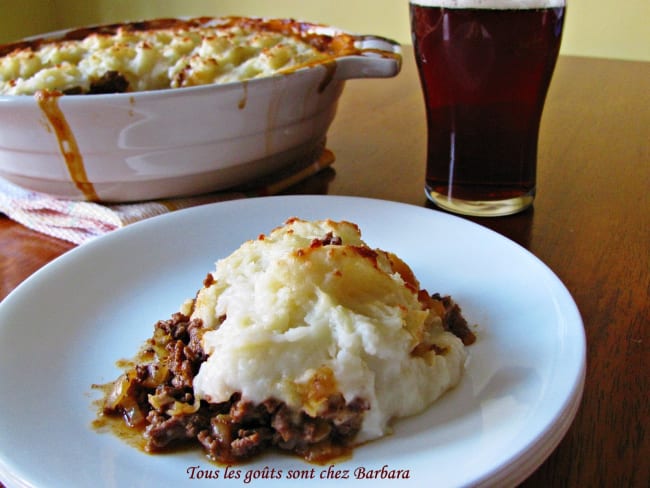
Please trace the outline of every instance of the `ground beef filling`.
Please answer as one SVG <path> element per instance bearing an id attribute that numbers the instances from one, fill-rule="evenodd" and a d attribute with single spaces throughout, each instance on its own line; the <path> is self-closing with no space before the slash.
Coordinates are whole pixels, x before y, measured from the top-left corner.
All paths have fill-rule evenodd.
<path id="1" fill-rule="evenodd" d="M 322 462 L 331 460 L 345 453 L 361 427 L 365 410 L 369 410 L 369 404 L 359 397 L 347 402 L 341 393 L 334 394 L 327 398 L 327 408 L 316 418 L 272 398 L 258 404 L 243 400 L 239 394 L 234 394 L 227 402 L 211 403 L 196 400 L 193 391 L 193 379 L 207 357 L 201 346 L 201 337 L 205 331 L 201 319 L 192 319 L 177 312 L 168 320 L 156 322 L 153 335 L 121 377 L 115 381 L 102 406 L 102 414 L 108 416 L 121 416 L 129 427 L 140 430 L 145 441 L 145 451 L 157 452 L 188 443 L 199 443 L 210 458 L 217 462 L 230 464 L 243 461 L 271 448 L 292 452 L 310 461 Z M 461 314 L 460 308 L 448 297 L 441 297 L 436 294 L 421 299 L 426 306 L 438 307 L 446 329 L 461 338 L 466 345 L 474 342 L 475 338 Z"/>
<path id="2" fill-rule="evenodd" d="M 162 451 L 179 445 L 198 441 L 210 458 L 220 463 L 233 463 L 248 459 L 270 448 L 293 452 L 309 460 L 326 460 L 340 455 L 359 431 L 368 403 L 361 399 L 355 399 L 347 403 L 341 394 L 330 395 L 325 411 L 315 418 L 290 408 L 284 403 L 273 399 L 257 404 L 242 400 L 239 394 L 234 394 L 228 401 L 220 403 L 198 402 L 193 396 L 192 381 L 206 357 L 201 347 L 202 321 L 177 313 L 169 320 L 156 323 L 153 336 L 134 361 L 135 365 L 127 370 L 114 384 L 103 405 L 103 415 L 122 416 L 129 426 L 142 431 L 146 450 L 152 452 Z"/>
<path id="3" fill-rule="evenodd" d="M 129 83 L 127 78 L 123 75 L 116 71 L 108 71 L 102 76 L 95 80 L 91 80 L 89 89 L 86 93 L 81 86 L 74 87 L 63 90 L 63 94 L 67 95 L 94 94 L 124 93 L 129 91 Z"/>

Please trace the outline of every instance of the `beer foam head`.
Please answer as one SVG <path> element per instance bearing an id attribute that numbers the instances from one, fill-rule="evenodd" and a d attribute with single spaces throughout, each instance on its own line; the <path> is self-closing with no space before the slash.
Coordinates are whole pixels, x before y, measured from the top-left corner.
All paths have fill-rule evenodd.
<path id="1" fill-rule="evenodd" d="M 434 7 L 476 9 L 533 9 L 544 8 L 563 7 L 567 0 L 410 0 L 410 3 L 413 4 L 428 7 Z"/>

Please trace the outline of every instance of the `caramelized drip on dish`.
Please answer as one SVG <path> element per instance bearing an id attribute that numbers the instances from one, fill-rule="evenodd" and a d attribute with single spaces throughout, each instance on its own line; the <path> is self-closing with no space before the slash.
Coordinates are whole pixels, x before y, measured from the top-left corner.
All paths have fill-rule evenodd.
<path id="1" fill-rule="evenodd" d="M 98 202 L 99 198 L 92 183 L 89 180 L 84 165 L 84 161 L 73 133 L 64 115 L 59 106 L 58 101 L 62 95 L 60 92 L 40 91 L 35 96 L 37 102 L 41 110 L 49 122 L 57 138 L 58 144 L 71 178 L 75 185 L 83 194 L 86 200 Z"/>

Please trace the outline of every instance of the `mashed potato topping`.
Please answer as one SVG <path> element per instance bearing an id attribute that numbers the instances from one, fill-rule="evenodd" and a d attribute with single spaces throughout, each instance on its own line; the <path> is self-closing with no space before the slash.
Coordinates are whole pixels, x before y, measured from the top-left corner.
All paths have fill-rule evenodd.
<path id="1" fill-rule="evenodd" d="M 71 31 L 61 38 L 40 39 L 0 46 L 0 94 L 15 95 L 33 94 L 40 90 L 55 90 L 68 94 L 78 94 L 152 90 L 185 87 L 215 83 L 224 83 L 274 75 L 330 59 L 354 49 L 352 37 L 342 34 L 334 36 L 317 35 L 310 30 L 310 24 L 287 20 L 268 20 L 233 17 L 213 18 L 171 19 L 109 25 Z"/>
<path id="2" fill-rule="evenodd" d="M 305 410 L 310 416 L 318 416 L 327 407 L 326 396 L 337 390 L 348 401 L 361 397 L 369 404 L 357 442 L 384 436 L 391 418 L 408 416 L 423 410 L 444 392 L 459 381 L 465 359 L 465 351 L 461 340 L 443 328 L 441 318 L 423 307 L 418 297 L 419 285 L 403 263 L 394 255 L 369 248 L 361 239 L 358 227 L 352 223 L 327 221 L 310 222 L 294 219 L 266 236 L 246 243 L 230 256 L 217 264 L 213 283 L 198 294 L 193 315 L 214 328 L 203 336 L 204 349 L 209 356 L 193 382 L 197 396 L 212 402 L 223 402 L 236 392 L 257 404 L 272 396 L 293 408 Z M 423 354 L 412 354 L 422 343 L 429 346 Z M 323 376 L 327 378 L 327 388 L 320 386 Z"/>
<path id="3" fill-rule="evenodd" d="M 460 381 L 466 358 L 465 346 L 475 340 L 456 304 L 449 298 L 430 294 L 421 288 L 411 269 L 393 253 L 369 247 L 361 238 L 359 227 L 351 222 L 326 220 L 308 221 L 294 218 L 265 235 L 249 241 L 217 263 L 194 298 L 187 301 L 171 319 L 157 322 L 153 335 L 120 378 L 110 385 L 103 404 L 103 416 L 122 416 L 128 426 L 141 430 L 148 451 L 155 452 L 179 442 L 198 442 L 212 459 L 227 463 L 242 461 L 270 448 L 278 448 L 318 462 L 335 458 L 351 447 L 389 433 L 392 419 L 418 414 Z"/>

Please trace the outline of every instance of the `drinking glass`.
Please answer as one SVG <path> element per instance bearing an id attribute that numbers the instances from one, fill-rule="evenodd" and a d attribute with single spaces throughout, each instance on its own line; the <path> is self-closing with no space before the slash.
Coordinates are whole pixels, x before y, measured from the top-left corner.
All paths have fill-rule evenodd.
<path id="1" fill-rule="evenodd" d="M 426 195 L 436 206 L 455 213 L 479 216 L 497 216 L 517 213 L 531 205 L 535 197 L 538 137 L 544 103 L 559 52 L 565 15 L 566 0 L 410 0 L 411 31 L 416 61 L 426 106 L 427 130 Z"/>

